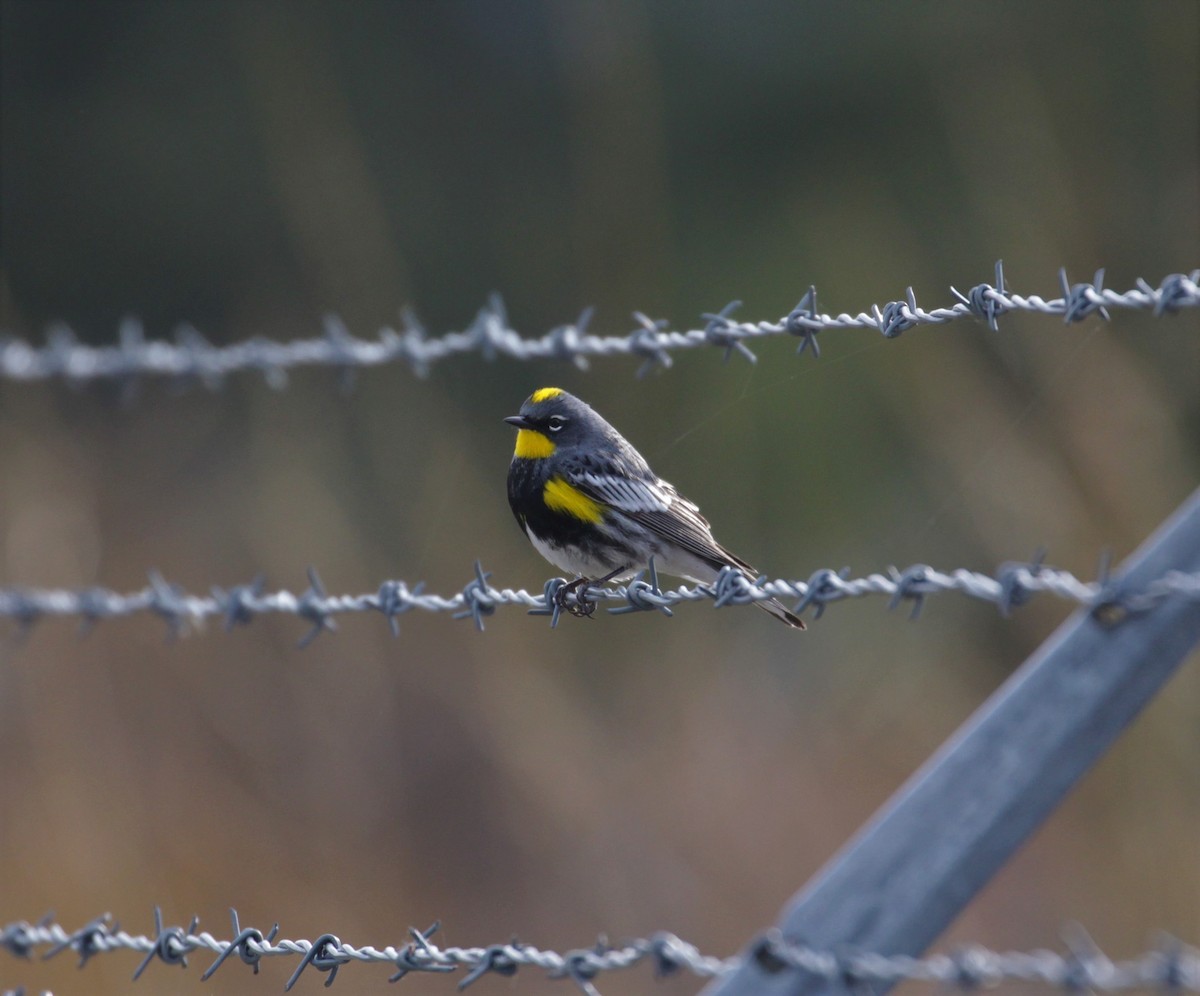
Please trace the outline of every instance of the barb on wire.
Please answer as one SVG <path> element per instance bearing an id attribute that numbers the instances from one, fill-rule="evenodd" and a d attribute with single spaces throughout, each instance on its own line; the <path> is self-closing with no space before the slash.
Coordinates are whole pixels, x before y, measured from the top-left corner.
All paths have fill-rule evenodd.
<path id="1" fill-rule="evenodd" d="M 593 312 L 587 308 L 574 323 L 560 326 L 539 337 L 525 337 L 511 327 L 501 299 L 494 295 L 465 330 L 430 337 L 409 311 L 402 312 L 402 332 L 387 326 L 369 338 L 355 338 L 337 316 L 326 317 L 323 336 L 279 342 L 258 337 L 218 347 L 190 326 L 179 326 L 172 341 L 146 338 L 140 323 L 130 318 L 121 323 L 115 345 L 84 345 L 66 325 L 51 326 L 41 347 L 0 333 L 0 379 L 19 381 L 66 380 L 69 384 L 112 379 L 130 388 L 138 378 L 155 376 L 218 390 L 228 375 L 244 371 L 260 371 L 272 388 L 285 387 L 289 370 L 306 366 L 333 367 L 348 388 L 357 369 L 404 362 L 421 377 L 437 362 L 468 353 L 519 360 L 562 359 L 584 369 L 592 357 L 619 355 L 642 357 L 639 375 L 672 365 L 671 352 L 712 346 L 723 350 L 726 361 L 736 352 L 751 363 L 757 359 L 747 343 L 759 339 L 786 335 L 800 338 L 799 354 L 809 349 L 819 358 L 818 332 L 869 328 L 891 339 L 918 325 L 942 324 L 967 317 L 982 319 L 996 331 L 999 317 L 1014 310 L 1062 317 L 1067 324 L 1097 314 L 1108 320 L 1111 309 L 1145 310 L 1157 317 L 1200 306 L 1200 270 L 1167 275 L 1155 286 L 1139 278 L 1134 288 L 1122 292 L 1103 287 L 1104 269 L 1089 282 L 1070 283 L 1065 270 L 1059 272 L 1060 298 L 1018 294 L 1006 287 L 1002 265 L 996 264 L 994 284 L 980 283 L 964 294 L 951 287 L 956 301 L 927 311 L 919 306 L 911 286 L 899 300 L 872 305 L 855 314 L 818 312 L 816 289 L 811 286 L 794 310 L 777 321 L 737 322 L 731 316 L 740 301 L 702 315 L 704 327 L 674 330 L 669 322 L 634 311 L 635 329 L 623 335 L 598 335 L 586 331 Z"/>
<path id="2" fill-rule="evenodd" d="M 386 580 L 374 594 L 327 594 L 315 570 L 309 569 L 309 587 L 298 595 L 286 589 L 267 592 L 262 579 L 228 588 L 213 587 L 209 596 L 191 594 L 152 571 L 147 587 L 125 595 L 105 588 L 70 589 L 0 588 L 0 618 L 12 619 L 24 628 L 52 617 L 78 618 L 85 633 L 101 621 L 148 612 L 165 620 L 171 638 L 212 618 L 219 618 L 228 630 L 266 614 L 294 615 L 312 624 L 300 646 L 335 628 L 337 615 L 376 612 L 384 615 L 394 635 L 399 635 L 399 616 L 414 609 L 472 620 L 478 630 L 502 606 L 522 606 L 533 615 L 548 615 L 555 627 L 563 614 L 589 617 L 600 602 L 610 603 L 609 614 L 656 611 L 671 617 L 673 608 L 685 602 L 712 601 L 716 607 L 748 604 L 773 598 L 794 601 L 796 614 L 811 608 L 818 619 L 831 603 L 874 595 L 887 597 L 890 609 L 907 602 L 915 619 L 931 594 L 954 592 L 993 604 L 1006 616 L 1038 594 L 1048 594 L 1089 608 L 1100 622 L 1112 627 L 1131 615 L 1147 612 L 1166 599 L 1180 598 L 1200 603 L 1200 575 L 1170 570 L 1140 591 L 1117 588 L 1106 576 L 1090 583 L 1044 563 L 1040 554 L 1033 561 L 1002 564 L 993 575 L 961 568 L 947 572 L 921 564 L 851 578 L 849 568 L 816 570 L 807 580 L 751 580 L 734 568 L 725 568 L 713 584 L 662 589 L 652 564 L 649 582 L 641 575 L 626 584 L 604 587 L 595 582 L 576 588 L 559 577 L 548 580 L 540 593 L 493 586 L 492 575 L 476 563 L 474 577 L 457 593 L 449 595 L 426 593 L 423 582 L 411 587 L 402 580 Z"/>
<path id="3" fill-rule="evenodd" d="M 42 961 L 69 949 L 80 955 L 82 965 L 95 955 L 127 950 L 144 956 L 133 977 L 137 980 L 154 960 L 187 967 L 187 956 L 197 952 L 217 956 L 200 978 L 207 980 L 236 954 L 257 973 L 264 957 L 300 957 L 284 989 L 289 990 L 309 967 L 328 974 L 325 985 L 333 984 L 340 968 L 352 962 L 386 964 L 398 970 L 387 980 L 395 983 L 411 973 L 465 973 L 457 983 L 460 991 L 487 974 L 511 976 L 523 968 L 537 968 L 552 978 L 569 978 L 588 996 L 599 996 L 594 981 L 601 973 L 630 969 L 649 961 L 659 978 L 682 971 L 710 980 L 730 973 L 741 963 L 741 956 L 717 958 L 666 931 L 611 946 L 603 937 L 593 945 L 559 953 L 514 940 L 482 947 L 438 946 L 432 939 L 441 924 L 435 923 L 424 931 L 409 928 L 409 942 L 381 947 L 350 945 L 329 932 L 314 940 L 277 938 L 278 924 L 266 935 L 254 928 L 241 928 L 236 910 L 232 910 L 233 936 L 223 940 L 198 929 L 198 918 L 192 917 L 188 927 L 163 925 L 161 910 L 155 909 L 155 935 L 132 934 L 118 928 L 106 913 L 72 933 L 48 916 L 35 924 L 19 920 L 0 928 L 0 947 L 19 958 L 30 959 L 43 947 Z M 1066 930 L 1066 955 L 1044 950 L 1028 952 L 996 952 L 977 945 L 922 958 L 865 952 L 819 950 L 788 941 L 776 929 L 765 934 L 749 956 L 763 962 L 802 968 L 818 978 L 843 984 L 892 984 L 906 980 L 972 991 L 1007 981 L 1055 986 L 1070 993 L 1086 990 L 1117 992 L 1158 989 L 1169 993 L 1200 992 L 1200 950 L 1164 936 L 1155 948 L 1127 961 L 1111 961 L 1078 925 Z"/>

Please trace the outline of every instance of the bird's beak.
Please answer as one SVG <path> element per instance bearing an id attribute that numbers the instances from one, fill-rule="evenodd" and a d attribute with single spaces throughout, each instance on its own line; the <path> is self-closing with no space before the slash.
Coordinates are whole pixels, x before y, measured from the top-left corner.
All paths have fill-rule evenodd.
<path id="1" fill-rule="evenodd" d="M 519 415 L 505 417 L 504 421 L 509 424 L 519 429 L 527 429 L 532 426 L 525 416 Z"/>

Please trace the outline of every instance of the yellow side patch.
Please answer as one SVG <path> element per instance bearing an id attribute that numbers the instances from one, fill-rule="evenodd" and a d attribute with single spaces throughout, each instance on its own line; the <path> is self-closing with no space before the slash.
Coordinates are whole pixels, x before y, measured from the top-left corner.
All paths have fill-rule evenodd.
<path id="1" fill-rule="evenodd" d="M 556 446 L 548 437 L 537 431 L 526 429 L 520 429 L 517 434 L 514 456 L 523 459 L 540 459 L 548 457 L 554 453 Z"/>
<path id="2" fill-rule="evenodd" d="M 604 506 L 591 498 L 561 478 L 553 477 L 546 483 L 543 493 L 543 500 L 549 509 L 564 513 L 589 524 L 599 524 L 604 518 Z"/>
<path id="3" fill-rule="evenodd" d="M 536 404 L 560 395 L 564 393 L 562 389 L 555 387 L 547 387 L 535 391 L 531 396 L 531 401 Z"/>

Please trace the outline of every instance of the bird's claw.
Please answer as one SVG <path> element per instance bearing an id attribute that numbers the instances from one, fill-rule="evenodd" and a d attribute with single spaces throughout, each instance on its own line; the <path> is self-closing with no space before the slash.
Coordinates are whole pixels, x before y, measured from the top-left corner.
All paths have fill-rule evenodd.
<path id="1" fill-rule="evenodd" d="M 564 611 L 577 618 L 591 617 L 596 609 L 596 603 L 586 598 L 587 587 L 593 582 L 585 577 L 580 577 L 560 586 L 555 595 L 555 603 L 560 611 Z M 567 600 L 572 593 L 576 595 L 575 601 L 569 604 Z"/>

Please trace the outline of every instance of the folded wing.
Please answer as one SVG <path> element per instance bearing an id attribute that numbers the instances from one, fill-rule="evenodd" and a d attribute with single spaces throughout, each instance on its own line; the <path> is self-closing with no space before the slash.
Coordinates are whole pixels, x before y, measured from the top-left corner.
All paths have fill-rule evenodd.
<path id="1" fill-rule="evenodd" d="M 753 568 L 714 541 L 709 523 L 701 514 L 697 505 L 681 495 L 668 482 L 652 479 L 623 477 L 578 467 L 566 475 L 570 483 L 593 499 L 613 508 L 648 530 L 717 568 L 727 565 L 734 565 L 753 573 Z"/>

